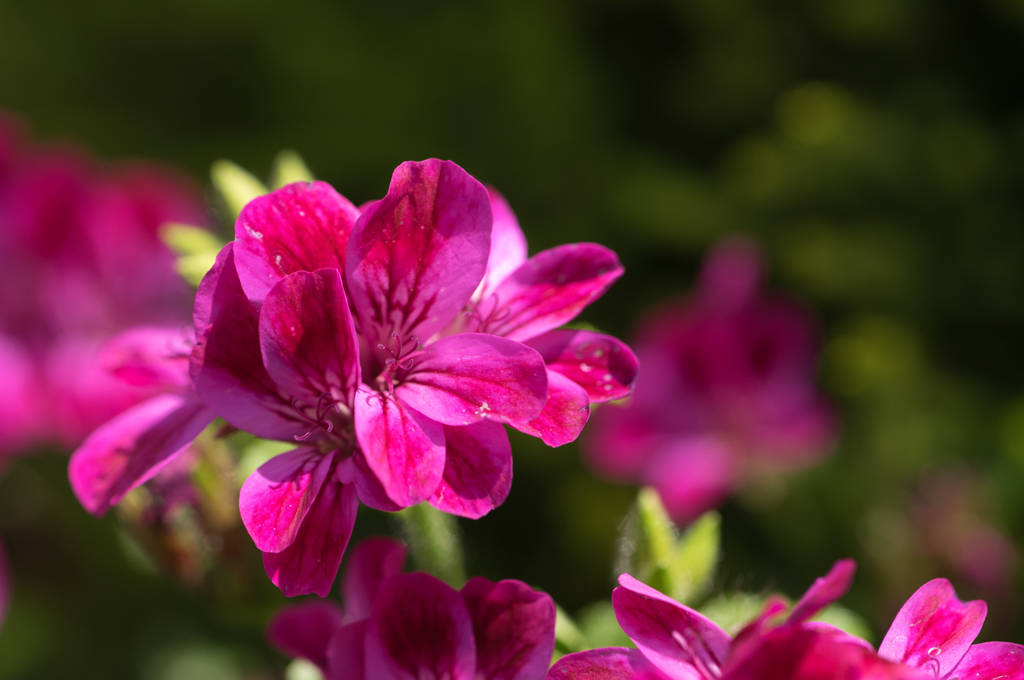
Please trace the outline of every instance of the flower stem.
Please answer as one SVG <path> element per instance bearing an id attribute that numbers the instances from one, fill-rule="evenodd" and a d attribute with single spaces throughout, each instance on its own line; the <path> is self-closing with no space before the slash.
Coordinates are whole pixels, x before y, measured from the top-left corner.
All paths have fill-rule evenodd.
<path id="1" fill-rule="evenodd" d="M 462 587 L 466 579 L 463 552 L 456 517 L 433 508 L 427 502 L 398 511 L 395 515 L 399 520 L 403 537 L 408 544 L 416 567 L 434 575 L 456 588 Z"/>

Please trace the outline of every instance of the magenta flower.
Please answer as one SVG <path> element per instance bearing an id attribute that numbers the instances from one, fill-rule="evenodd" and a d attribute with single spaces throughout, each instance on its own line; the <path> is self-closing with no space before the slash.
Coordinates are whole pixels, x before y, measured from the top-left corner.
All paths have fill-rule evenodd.
<path id="1" fill-rule="evenodd" d="M 449 678 L 453 680 L 538 680 L 544 677 L 554 649 L 555 607 L 550 597 L 512 579 L 495 583 L 476 576 L 459 591 L 425 573 L 401 574 L 405 553 L 404 546 L 390 539 L 369 539 L 352 551 L 343 581 L 345 609 L 326 601 L 303 604 L 281 610 L 268 627 L 267 638 L 285 653 L 310 660 L 321 668 L 328 680 L 380 680 L 412 678 Z"/>
<path id="2" fill-rule="evenodd" d="M 728 240 L 713 250 L 704 265 L 696 294 L 684 304 L 672 303 L 651 314 L 638 331 L 635 346 L 645 369 L 632 400 L 625 407 L 602 409 L 584 449 L 594 470 L 611 479 L 655 486 L 672 518 L 683 524 L 723 502 L 748 473 L 759 469 L 801 466 L 826 453 L 836 436 L 835 416 L 815 388 L 814 377 L 817 346 L 812 320 L 804 310 L 786 300 L 760 293 L 761 263 L 757 251 L 747 241 Z"/>

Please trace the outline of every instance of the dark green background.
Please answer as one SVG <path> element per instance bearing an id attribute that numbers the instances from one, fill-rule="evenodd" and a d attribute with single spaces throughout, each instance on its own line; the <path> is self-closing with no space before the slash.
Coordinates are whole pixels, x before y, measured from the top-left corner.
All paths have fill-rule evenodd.
<path id="1" fill-rule="evenodd" d="M 677 0 L 340 3 L 188 0 L 176 2 L 0 0 L 0 106 L 22 113 L 40 137 L 78 140 L 104 158 L 145 157 L 180 165 L 203 183 L 212 160 L 226 156 L 263 175 L 281 148 L 299 150 L 315 172 L 357 203 L 383 195 L 394 166 L 406 159 L 450 158 L 506 194 L 535 251 L 564 242 L 593 239 L 617 250 L 628 273 L 584 318 L 625 338 L 637 312 L 652 301 L 687 291 L 704 248 L 721 234 L 744 230 L 763 242 L 773 267 L 771 283 L 815 307 L 825 339 L 822 381 L 843 412 L 845 436 L 835 456 L 820 467 L 733 500 L 724 510 L 725 552 L 718 587 L 775 587 L 796 596 L 838 556 L 855 556 L 863 566 L 849 604 L 883 633 L 895 609 L 924 579 L 949 574 L 963 594 L 978 594 L 933 556 L 895 557 L 885 541 L 900 542 L 920 481 L 944 468 L 971 485 L 979 514 L 1021 543 L 1024 538 L 1024 362 L 1019 357 L 1024 336 L 1024 3 L 1019 0 Z M 213 602 L 132 568 L 116 540 L 116 519 L 94 520 L 77 507 L 66 485 L 63 460 L 51 454 L 19 463 L 0 487 L 0 528 L 10 548 L 18 591 L 0 642 L 0 677 L 174 678 L 171 660 L 183 650 L 227 678 L 284 665 L 261 644 L 261 626 L 280 598 L 258 586 L 249 604 Z M 516 481 L 507 504 L 482 521 L 462 523 L 471 573 L 521 578 L 549 591 L 570 611 L 609 593 L 615 533 L 634 490 L 600 483 L 586 473 L 573 446 L 553 451 L 516 436 Z M 1018 600 L 1004 592 L 984 636 L 1023 642 Z M 390 530 L 387 518 L 366 511 L 357 525 L 360 533 Z"/>

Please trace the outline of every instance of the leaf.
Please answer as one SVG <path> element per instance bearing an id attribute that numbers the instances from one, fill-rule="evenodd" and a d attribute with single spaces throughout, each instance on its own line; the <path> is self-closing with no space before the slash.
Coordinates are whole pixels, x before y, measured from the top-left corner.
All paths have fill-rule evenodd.
<path id="1" fill-rule="evenodd" d="M 285 149 L 280 152 L 275 159 L 271 174 L 270 188 L 275 190 L 295 182 L 312 182 L 315 178 L 300 155 L 295 150 Z"/>
<path id="2" fill-rule="evenodd" d="M 245 205 L 253 199 L 270 192 L 266 186 L 252 174 L 240 166 L 229 160 L 222 159 L 215 162 L 211 168 L 211 177 L 213 185 L 220 197 L 232 220 L 236 219 Z"/>

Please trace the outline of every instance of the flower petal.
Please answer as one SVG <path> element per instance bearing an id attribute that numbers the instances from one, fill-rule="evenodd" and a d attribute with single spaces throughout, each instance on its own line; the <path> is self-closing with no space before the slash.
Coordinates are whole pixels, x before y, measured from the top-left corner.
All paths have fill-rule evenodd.
<path id="1" fill-rule="evenodd" d="M 960 680 L 1024 680 L 1024 646 L 1002 642 L 989 642 L 971 646 L 953 672 L 954 676 Z"/>
<path id="2" fill-rule="evenodd" d="M 464 425 L 486 418 L 514 421 L 528 421 L 538 416 L 543 408 L 547 397 L 547 377 L 542 358 L 536 351 L 520 343 L 495 336 L 473 333 L 466 333 L 447 337 L 427 346 L 425 356 L 419 357 L 395 392 L 400 399 L 430 418 L 447 425 Z"/>
<path id="3" fill-rule="evenodd" d="M 445 451 L 442 426 L 393 397 L 375 391 L 363 385 L 356 396 L 354 413 L 356 435 L 366 463 L 392 501 L 402 507 L 414 505 L 428 499 L 440 483 L 444 471 Z"/>
<path id="4" fill-rule="evenodd" d="M 660 671 L 638 650 L 621 647 L 612 647 L 591 650 L 569 654 L 559 659 L 547 673 L 546 680 L 673 680 Z M 686 679 L 692 677 L 696 680 L 701 680 L 699 675 L 686 675 Z"/>
<path id="5" fill-rule="evenodd" d="M 150 479 L 184 450 L 215 417 L 194 395 L 164 394 L 152 398 L 122 413 L 93 432 L 72 455 L 68 467 L 69 480 L 76 496 L 86 510 L 95 515 L 102 515 L 133 489 Z"/>
<path id="6" fill-rule="evenodd" d="M 582 330 L 553 330 L 523 343 L 539 351 L 549 370 L 561 373 L 586 390 L 592 402 L 603 402 L 624 398 L 631 393 L 638 373 L 639 363 L 635 354 L 625 343 L 609 335 Z"/>
<path id="7" fill-rule="evenodd" d="M 615 253 L 599 244 L 579 243 L 560 246 L 537 254 L 516 270 L 486 299 L 480 302 L 478 311 L 483 322 L 480 331 L 524 341 L 569 322 L 587 306 L 599 298 L 624 271 Z"/>
<path id="8" fill-rule="evenodd" d="M 711 668 L 720 669 L 728 658 L 731 639 L 721 628 L 701 614 L 675 601 L 627 574 L 619 576 L 620 587 L 613 589 L 612 600 L 616 617 L 622 629 L 653 664 L 672 678 L 702 677 L 697 673 L 696 664 Z"/>
<path id="9" fill-rule="evenodd" d="M 487 297 L 499 286 L 501 282 L 527 260 L 528 248 L 526 239 L 514 213 L 502 195 L 492 187 L 487 187 L 493 218 L 493 224 L 491 232 L 491 245 L 485 274 L 473 298 L 477 300 Z"/>
<path id="10" fill-rule="evenodd" d="M 945 677 L 960 661 L 980 631 L 987 612 L 987 604 L 982 601 L 963 602 L 958 599 L 950 582 L 945 579 L 935 579 L 922 586 L 901 608 L 879 648 L 878 655 L 888 660 L 935 672 L 937 677 Z"/>
<path id="11" fill-rule="evenodd" d="M 334 453 L 324 455 L 316 448 L 307 446 L 275 456 L 251 474 L 241 487 L 239 505 L 242 521 L 257 547 L 262 551 L 276 553 L 284 550 L 293 543 L 303 521 L 331 470 Z"/>
<path id="12" fill-rule="evenodd" d="M 443 582 L 426 573 L 411 573 L 393 576 L 385 581 L 374 605 L 366 640 L 366 677 L 376 680 L 406 680 L 410 678 L 448 678 L 452 680 L 473 680 L 475 676 L 476 654 L 472 621 L 464 600 L 459 593 Z"/>
<path id="13" fill-rule="evenodd" d="M 820 611 L 835 602 L 847 593 L 853 581 L 857 566 L 854 560 L 848 558 L 837 561 L 826 575 L 817 579 L 793 608 L 787 619 L 788 623 L 801 623 L 808 620 Z"/>
<path id="14" fill-rule="evenodd" d="M 97 360 L 104 368 L 126 383 L 141 387 L 159 387 L 167 389 L 185 388 L 191 384 L 188 358 L 194 344 L 194 334 L 191 328 L 173 327 L 138 326 L 119 333 L 106 342 L 100 350 Z"/>
<path id="15" fill-rule="evenodd" d="M 474 577 L 467 582 L 461 591 L 472 619 L 476 653 L 476 676 L 488 680 L 535 680 L 543 677 L 550 663 L 554 649 L 556 611 L 554 603 L 549 595 L 534 590 L 519 580 L 505 580 L 495 583 L 481 577 Z"/>
<path id="16" fill-rule="evenodd" d="M 656 488 L 669 515 L 676 524 L 685 525 L 707 511 L 717 507 L 726 500 L 734 488 L 737 472 L 736 454 L 728 444 L 714 437 L 676 439 L 656 450 L 647 462 L 641 474 L 641 481 Z"/>
<path id="17" fill-rule="evenodd" d="M 381 537 L 372 537 L 362 541 L 350 552 L 342 582 L 342 592 L 345 609 L 345 619 L 347 623 L 369 617 L 382 581 L 390 576 L 402 573 L 407 554 L 407 547 L 402 543 L 394 539 Z"/>
<path id="18" fill-rule="evenodd" d="M 279 280 L 291 273 L 329 268 L 343 271 L 346 248 L 350 233 L 359 215 L 359 210 L 324 181 L 294 183 L 253 200 L 244 207 L 235 225 L 235 253 L 241 284 L 250 300 L 261 301 Z"/>
<path id="19" fill-rule="evenodd" d="M 464 427 L 444 426 L 446 456 L 443 478 L 429 501 L 435 508 L 455 515 L 476 519 L 485 515 L 503 503 L 510 491 L 512 479 L 512 452 L 508 436 L 503 426 L 491 421 L 481 421 Z"/>
<path id="20" fill-rule="evenodd" d="M 311 601 L 284 608 L 277 612 L 268 625 L 266 631 L 266 637 L 269 643 L 290 657 L 302 657 L 312 662 L 326 673 L 327 666 L 328 645 L 336 632 L 343 624 L 343 613 L 341 607 L 331 601 Z"/>
<path id="21" fill-rule="evenodd" d="M 548 397 L 543 410 L 537 417 L 527 422 L 512 422 L 511 425 L 520 431 L 542 439 L 549 446 L 556 447 L 572 442 L 578 438 L 590 415 L 590 398 L 586 391 L 572 380 L 555 371 L 547 370 Z"/>
<path id="22" fill-rule="evenodd" d="M 265 369 L 260 349 L 258 312 L 244 293 L 239 282 L 231 248 L 230 243 L 218 257 L 218 264 L 202 281 L 196 302 L 196 329 L 204 329 L 191 356 L 190 371 L 197 393 L 220 416 L 233 426 L 263 438 L 289 441 L 309 430 L 309 424 L 300 418 L 293 407 L 280 393 Z M 208 309 L 200 311 L 200 305 L 206 305 Z"/>
<path id="23" fill-rule="evenodd" d="M 365 647 L 366 635 L 370 623 L 369 619 L 364 619 L 345 625 L 338 629 L 328 644 L 326 680 L 366 680 L 365 669 Z"/>
<path id="24" fill-rule="evenodd" d="M 329 594 L 353 529 L 358 507 L 358 499 L 353 485 L 340 483 L 331 478 L 327 479 L 306 515 L 292 544 L 282 552 L 276 553 L 263 552 L 264 568 L 272 582 L 280 588 L 285 596 L 292 597 L 312 593 L 325 597 Z"/>
<path id="25" fill-rule="evenodd" d="M 397 332 L 402 339 L 416 336 L 425 340 L 448 324 L 464 306 L 482 279 L 489 255 L 492 221 L 489 197 L 483 186 L 453 162 L 432 159 L 421 162 L 405 162 L 395 170 L 387 196 L 367 208 L 356 224 L 350 239 L 346 260 L 346 277 L 360 332 L 372 342 L 390 343 L 390 333 Z"/>
<path id="26" fill-rule="evenodd" d="M 315 412 L 319 421 L 322 394 L 330 394 L 331 404 L 340 403 L 347 410 L 352 403 L 360 381 L 358 342 L 340 272 L 334 269 L 322 269 L 315 272 L 296 272 L 280 280 L 267 294 L 259 314 L 260 340 L 264 363 L 268 373 L 280 390 L 296 398 Z"/>

